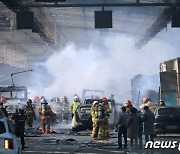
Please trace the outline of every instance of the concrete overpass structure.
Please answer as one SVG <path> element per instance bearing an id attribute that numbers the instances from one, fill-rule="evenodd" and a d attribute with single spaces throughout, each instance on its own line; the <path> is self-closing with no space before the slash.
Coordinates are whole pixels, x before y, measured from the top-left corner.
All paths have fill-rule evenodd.
<path id="1" fill-rule="evenodd" d="M 0 63 L 8 64 L 12 66 L 21 67 L 25 67 L 33 62 L 45 60 L 50 55 L 57 49 L 62 49 L 69 42 L 73 42 L 78 45 L 83 46 L 81 45 L 87 46 L 92 37 L 90 34 L 96 33 L 97 31 L 102 32 L 115 33 L 120 35 L 124 34 L 135 38 L 135 45 L 138 47 L 144 45 L 158 33 L 167 26 L 171 19 L 171 8 L 177 3 L 173 1 L 155 0 L 157 1 L 138 1 L 126 0 L 122 1 L 116 0 L 85 0 L 66 0 L 65 2 L 51 3 L 36 2 L 33 0 L 17 0 L 17 5 L 10 5 L 12 0 L 1 0 L 0 5 Z M 94 29 L 94 11 L 101 10 L 103 6 L 105 10 L 112 10 L 113 14 L 113 29 Z M 16 15 L 20 8 L 26 8 L 34 13 L 35 29 L 16 29 Z M 86 43 L 82 45 L 82 39 Z"/>

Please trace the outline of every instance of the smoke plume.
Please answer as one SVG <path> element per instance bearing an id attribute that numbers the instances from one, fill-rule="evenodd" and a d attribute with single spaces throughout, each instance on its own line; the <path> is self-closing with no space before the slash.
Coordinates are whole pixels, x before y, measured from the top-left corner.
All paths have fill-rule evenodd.
<path id="1" fill-rule="evenodd" d="M 46 97 L 59 96 L 63 96 L 65 95 L 71 99 L 76 92 L 81 98 L 82 90 L 85 89 L 104 90 L 107 97 L 111 95 L 109 94 L 114 94 L 116 99 L 123 103 L 127 99 L 131 99 L 131 85 L 130 81 L 135 75 L 140 74 L 149 76 L 150 75 L 159 74 L 159 64 L 163 61 L 178 57 L 179 55 L 178 51 L 179 51 L 178 37 L 175 37 L 179 31 L 178 29 L 172 29 L 169 27 L 167 31 L 163 31 L 159 34 L 151 41 L 147 45 L 140 49 L 136 49 L 134 46 L 134 40 L 130 37 L 125 35 L 115 34 L 108 33 L 102 37 L 99 33 L 93 34 L 94 39 L 87 48 L 82 47 L 72 43 L 70 43 L 62 50 L 57 51 L 42 65 L 46 70 L 47 75 L 44 76 L 38 79 L 36 74 L 36 84 L 41 90 L 37 88 L 31 89 L 33 95 L 35 94 L 32 90 L 36 89 L 36 95 L 45 95 Z M 46 80 L 45 84 L 41 84 L 43 80 Z M 83 39 L 82 42 L 83 45 Z"/>

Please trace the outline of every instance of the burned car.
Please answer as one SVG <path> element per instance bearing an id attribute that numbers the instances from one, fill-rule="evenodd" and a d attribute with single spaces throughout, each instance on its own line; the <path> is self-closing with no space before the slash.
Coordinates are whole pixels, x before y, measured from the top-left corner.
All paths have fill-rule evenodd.
<path id="1" fill-rule="evenodd" d="M 27 99 L 27 88 L 24 86 L 16 86 L 12 85 L 14 86 L 0 86 L 0 95 L 1 97 L 5 97 L 5 101 L 4 104 L 3 104 L 7 111 L 10 117 L 14 112 L 15 114 L 16 109 L 22 104 L 24 104 Z"/>
<path id="2" fill-rule="evenodd" d="M 165 107 L 161 107 L 156 110 L 155 115 L 155 128 L 156 134 L 159 134 L 164 133 L 162 134 L 169 133 L 180 133 L 180 107 L 170 106 L 163 106 Z"/>
<path id="3" fill-rule="evenodd" d="M 73 131 L 77 131 L 87 129 L 92 129 L 92 120 L 91 111 L 91 107 L 94 101 L 99 101 L 97 102 L 102 103 L 102 99 L 85 99 L 83 103 L 78 107 L 72 120 L 72 129 Z M 117 121 L 117 114 L 116 107 L 114 99 L 108 99 L 108 103 L 112 111 L 112 113 L 110 115 L 109 119 L 109 123 L 110 127 L 114 127 L 116 125 Z"/>

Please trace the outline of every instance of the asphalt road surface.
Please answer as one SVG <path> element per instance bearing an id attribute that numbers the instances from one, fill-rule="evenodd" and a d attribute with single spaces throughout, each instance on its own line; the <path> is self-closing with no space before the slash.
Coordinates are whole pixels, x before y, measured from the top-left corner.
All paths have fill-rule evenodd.
<path id="1" fill-rule="evenodd" d="M 88 154 L 97 153 L 109 154 L 114 153 L 122 153 L 143 154 L 177 154 L 175 153 L 180 154 L 180 150 L 179 152 L 177 145 L 174 149 L 168 148 L 162 148 L 156 149 L 158 148 L 147 149 L 143 148 L 143 149 L 128 148 L 127 151 L 124 149 L 117 149 L 118 146 L 117 141 L 117 132 L 111 131 L 111 138 L 103 140 L 92 140 L 90 136 L 91 135 L 91 131 L 87 130 L 79 132 L 73 132 L 69 129 L 60 129 L 62 130 L 57 130 L 48 135 L 42 134 L 35 130 L 29 130 L 25 138 L 27 149 L 26 147 L 24 151 L 23 149 L 23 154 L 27 154 L 31 153 L 36 154 L 48 154 L 53 153 L 57 154 L 66 153 L 90 153 Z M 163 135 L 159 136 L 154 139 L 157 141 L 176 141 L 180 144 L 180 136 L 176 134 L 174 135 L 170 134 L 165 136 Z"/>

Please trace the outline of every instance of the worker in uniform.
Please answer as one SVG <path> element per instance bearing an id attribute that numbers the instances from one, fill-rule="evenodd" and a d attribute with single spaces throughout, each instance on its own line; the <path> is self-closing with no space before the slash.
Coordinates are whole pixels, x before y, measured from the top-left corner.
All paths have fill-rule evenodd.
<path id="1" fill-rule="evenodd" d="M 6 97 L 5 96 L 1 96 L 0 101 L 4 103 L 6 102 Z"/>
<path id="2" fill-rule="evenodd" d="M 79 106 L 80 104 L 80 100 L 78 96 L 76 94 L 74 97 L 74 101 L 72 103 L 70 107 L 71 109 L 71 115 L 72 119 L 74 115 L 76 111 L 76 110 Z"/>
<path id="3" fill-rule="evenodd" d="M 27 118 L 26 114 L 25 113 L 25 107 L 26 106 L 22 105 L 18 108 L 20 109 L 15 111 L 17 112 L 13 115 L 12 119 L 16 120 L 15 121 L 15 133 L 17 137 L 21 139 L 22 149 L 26 148 L 25 147 L 24 133 L 25 131 L 25 122 Z"/>
<path id="4" fill-rule="evenodd" d="M 63 122 L 68 122 L 69 116 L 70 118 L 69 111 L 69 104 L 68 100 L 66 96 L 63 96 L 62 99 L 61 110 L 62 118 Z"/>
<path id="5" fill-rule="evenodd" d="M 94 101 L 92 106 L 91 109 L 91 113 L 93 125 L 92 134 L 92 138 L 94 139 L 98 138 L 99 139 L 103 139 L 104 127 L 104 120 L 105 114 L 103 105 L 97 101 Z"/>
<path id="6" fill-rule="evenodd" d="M 127 100 L 125 103 L 126 111 L 129 115 L 131 113 L 131 109 L 133 106 L 131 100 Z"/>
<path id="7" fill-rule="evenodd" d="M 140 105 L 140 109 L 144 109 L 145 106 L 148 106 L 150 111 L 154 113 L 156 111 L 157 107 L 157 105 L 149 98 L 144 97 L 143 99 L 143 103 Z"/>
<path id="8" fill-rule="evenodd" d="M 46 99 L 43 98 L 41 101 L 41 106 L 38 111 L 41 119 L 41 123 L 42 131 L 43 133 L 50 134 L 50 119 L 53 112 L 52 112 L 51 108 L 48 104 L 46 100 Z"/>
<path id="9" fill-rule="evenodd" d="M 109 105 L 108 104 L 108 100 L 105 96 L 104 98 L 103 96 L 102 103 L 104 110 L 105 114 L 104 121 L 104 130 L 103 137 L 109 137 L 109 124 L 108 120 L 110 115 L 111 112 L 112 114 L 112 111 Z"/>
<path id="10" fill-rule="evenodd" d="M 3 103 L 4 102 L 0 101 L 0 115 L 2 115 L 8 117 L 8 113 L 6 109 L 6 108 L 3 107 Z"/>
<path id="11" fill-rule="evenodd" d="M 60 104 L 60 98 L 59 97 L 55 97 L 55 102 L 58 104 Z"/>
<path id="12" fill-rule="evenodd" d="M 27 126 L 32 128 L 33 122 L 33 120 L 36 120 L 36 115 L 35 114 L 34 107 L 32 105 L 32 100 L 30 99 L 29 98 L 26 102 L 26 117 L 27 115 L 26 126 Z"/>

